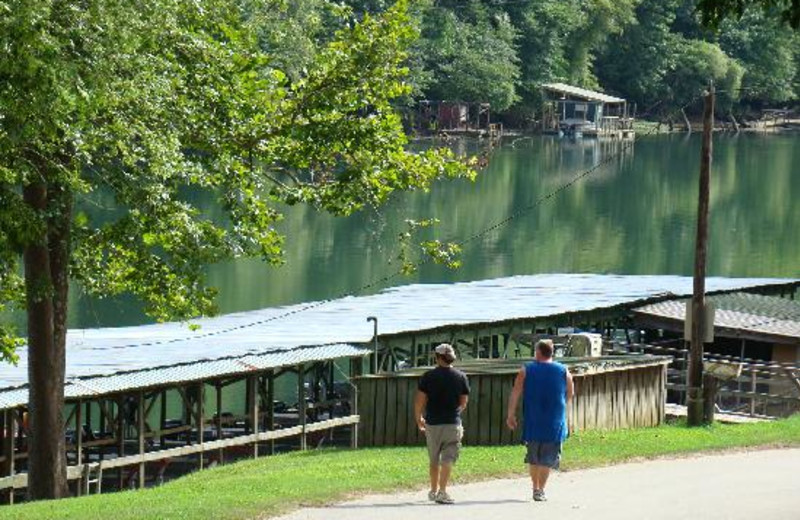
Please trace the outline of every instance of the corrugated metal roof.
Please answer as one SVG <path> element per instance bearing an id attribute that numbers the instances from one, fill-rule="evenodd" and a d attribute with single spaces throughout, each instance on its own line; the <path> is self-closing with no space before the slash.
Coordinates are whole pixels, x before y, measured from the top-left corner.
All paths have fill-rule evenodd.
<path id="1" fill-rule="evenodd" d="M 647 354 L 630 354 L 626 355 L 605 355 L 601 357 L 560 357 L 556 360 L 570 368 L 571 373 L 578 375 L 612 371 L 635 366 L 646 366 L 670 363 L 674 359 L 670 356 L 663 356 Z M 513 374 L 519 371 L 520 367 L 534 359 L 521 357 L 519 358 L 497 359 L 460 360 L 456 361 L 455 366 L 466 374 L 471 375 Z M 361 376 L 360 379 L 381 379 L 411 376 L 416 377 L 431 369 L 429 366 L 421 366 L 377 375 L 371 374 Z"/>
<path id="2" fill-rule="evenodd" d="M 65 399 L 92 397 L 126 391 L 156 387 L 176 382 L 189 382 L 241 374 L 253 371 L 295 365 L 308 362 L 368 355 L 371 351 L 366 348 L 343 344 L 334 344 L 275 351 L 233 358 L 200 361 L 193 363 L 127 372 L 120 372 L 106 376 L 78 378 L 68 380 L 65 385 Z M 0 409 L 15 407 L 27 403 L 28 393 L 26 387 L 0 391 Z"/>
<path id="3" fill-rule="evenodd" d="M 738 294 L 711 296 L 707 299 L 713 303 L 716 309 L 714 323 L 717 329 L 729 329 L 734 335 L 744 333 L 752 335 L 762 335 L 768 340 L 782 338 L 791 343 L 800 343 L 800 301 L 753 294 L 738 293 Z M 677 328 L 682 328 L 685 316 L 685 309 L 688 299 L 682 299 L 648 305 L 635 309 L 636 313 L 646 316 L 675 322 Z"/>
<path id="4" fill-rule="evenodd" d="M 373 326 L 365 320 L 369 316 L 379 317 L 379 334 L 386 335 L 438 329 L 449 326 L 482 324 L 523 319 L 533 319 L 625 305 L 640 305 L 653 298 L 691 295 L 692 278 L 676 276 L 631 276 L 575 274 L 541 274 L 453 284 L 417 284 L 388 289 L 372 296 L 350 297 L 330 301 L 264 309 L 196 320 L 201 329 L 193 331 L 184 323 L 168 323 L 128 327 L 73 330 L 68 331 L 66 376 L 68 380 L 163 367 L 169 367 L 267 353 L 271 355 L 309 345 L 346 344 L 356 345 L 367 343 L 372 338 Z M 786 279 L 745 279 L 708 278 L 707 291 L 733 290 L 799 282 Z M 20 362 L 17 367 L 0 363 L 0 388 L 18 386 L 27 382 L 27 350 L 19 348 Z"/>
<path id="5" fill-rule="evenodd" d="M 564 94 L 580 97 L 588 100 L 609 103 L 621 103 L 625 102 L 625 99 L 612 96 L 602 93 L 574 86 L 562 83 L 549 83 L 541 85 L 544 89 Z"/>

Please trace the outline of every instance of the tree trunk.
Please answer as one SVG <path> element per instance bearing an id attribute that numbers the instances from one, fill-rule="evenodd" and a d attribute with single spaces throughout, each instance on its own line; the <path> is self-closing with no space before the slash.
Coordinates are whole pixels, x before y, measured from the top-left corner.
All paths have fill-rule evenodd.
<path id="1" fill-rule="evenodd" d="M 62 261 L 53 264 L 53 252 L 61 261 L 65 252 L 62 244 L 54 243 L 52 250 L 48 245 L 48 241 L 56 238 L 51 232 L 34 238 L 25 246 L 24 256 L 28 334 L 29 418 L 29 431 L 28 493 L 31 500 L 60 498 L 67 495 L 66 462 L 63 411 L 63 390 L 65 367 L 65 354 L 66 300 L 59 299 L 66 296 L 66 264 Z M 38 182 L 25 187 L 23 195 L 27 205 L 39 215 L 53 209 L 48 206 L 48 190 L 44 183 Z M 59 228 L 63 231 L 70 224 L 68 222 Z"/>
<path id="2" fill-rule="evenodd" d="M 685 112 L 683 108 L 681 110 L 681 114 L 684 120 L 684 123 L 686 127 L 686 131 L 690 133 L 691 133 L 693 129 L 692 128 L 691 122 Z"/>
<path id="3" fill-rule="evenodd" d="M 729 116 L 733 126 L 736 133 L 740 133 L 740 126 L 737 120 L 732 112 L 729 112 Z"/>

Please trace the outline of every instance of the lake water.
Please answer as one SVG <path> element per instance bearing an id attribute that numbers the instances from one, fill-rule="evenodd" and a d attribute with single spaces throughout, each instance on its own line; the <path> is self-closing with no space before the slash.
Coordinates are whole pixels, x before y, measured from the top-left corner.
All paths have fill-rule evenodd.
<path id="1" fill-rule="evenodd" d="M 457 282 L 521 274 L 559 272 L 692 275 L 700 143 L 700 135 L 663 135 L 640 138 L 633 145 L 587 139 L 574 141 L 545 137 L 510 139 L 493 153 L 490 164 L 473 183 L 465 180 L 440 182 L 428 193 L 399 193 L 387 206 L 348 218 L 335 218 L 303 208 L 290 208 L 279 228 L 286 234 L 286 265 L 276 269 L 248 259 L 210 267 L 209 282 L 220 289 L 219 306 L 222 313 L 335 297 L 347 294 L 398 271 L 396 235 L 405 229 L 404 219 L 438 218 L 441 222 L 421 238 L 463 240 L 513 216 L 507 223 L 469 243 L 462 252 L 463 267 L 454 271 L 432 264 L 422 266 L 417 273 L 374 285 L 360 294 L 373 293 L 387 286 L 423 282 Z M 711 190 L 711 215 L 708 275 L 726 276 L 800 277 L 800 135 L 715 135 Z M 119 326 L 149 322 L 137 303 L 127 298 L 99 301 L 73 293 L 69 327 Z M 606 165 L 527 212 L 523 210 L 597 162 L 610 160 Z M 473 150 L 476 144 L 460 143 Z"/>

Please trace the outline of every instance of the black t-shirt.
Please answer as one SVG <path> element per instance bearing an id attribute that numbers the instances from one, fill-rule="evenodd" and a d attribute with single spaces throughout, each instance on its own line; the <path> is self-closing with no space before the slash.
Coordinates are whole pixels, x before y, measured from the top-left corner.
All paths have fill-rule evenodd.
<path id="1" fill-rule="evenodd" d="M 462 372 L 454 368 L 437 367 L 423 374 L 417 388 L 428 396 L 425 414 L 425 422 L 430 425 L 451 424 L 460 424 L 461 421 L 459 407 L 460 396 L 469 394 L 470 389 L 466 375 Z"/>

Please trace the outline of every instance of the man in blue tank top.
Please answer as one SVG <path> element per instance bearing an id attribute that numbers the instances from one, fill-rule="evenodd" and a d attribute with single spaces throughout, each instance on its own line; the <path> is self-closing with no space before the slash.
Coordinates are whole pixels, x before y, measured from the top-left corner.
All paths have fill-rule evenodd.
<path id="1" fill-rule="evenodd" d="M 541 340 L 536 344 L 534 361 L 524 365 L 518 373 L 508 402 L 507 423 L 508 427 L 513 430 L 518 426 L 516 411 L 521 396 L 523 401 L 523 418 L 522 439 L 527 448 L 525 461 L 528 465 L 533 487 L 533 500 L 538 501 L 545 501 L 546 497 L 544 489 L 551 469 L 558 468 L 562 442 L 567 438 L 568 432 L 566 417 L 566 407 L 574 392 L 574 387 L 571 375 L 564 365 L 553 361 L 554 346 L 552 340 Z"/>

